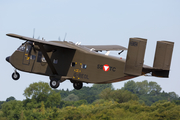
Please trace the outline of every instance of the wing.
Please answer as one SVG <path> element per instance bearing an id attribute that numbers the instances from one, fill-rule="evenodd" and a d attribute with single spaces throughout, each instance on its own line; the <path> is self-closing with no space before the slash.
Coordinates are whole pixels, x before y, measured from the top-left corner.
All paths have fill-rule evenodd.
<path id="1" fill-rule="evenodd" d="M 108 51 L 113 50 L 117 51 L 122 50 L 126 50 L 128 49 L 122 46 L 116 45 L 83 45 L 86 47 L 90 49 L 93 49 L 95 51 Z"/>
<path id="2" fill-rule="evenodd" d="M 8 36 L 21 39 L 21 40 L 25 40 L 33 42 L 36 44 L 40 44 L 53 46 L 66 48 L 73 49 L 75 49 L 71 47 L 64 44 L 55 42 L 45 41 L 37 39 L 27 37 L 15 34 L 10 34 L 12 33 L 8 34 L 5 34 Z"/>
<path id="3" fill-rule="evenodd" d="M 23 36 L 15 34 L 5 34 L 8 36 L 21 39 L 21 40 L 25 40 L 33 42 L 33 44 L 39 46 L 40 50 L 45 58 L 51 70 L 54 75 L 58 75 L 58 74 L 51 60 L 48 55 L 46 50 L 45 49 L 46 44 L 47 46 L 56 47 L 67 48 L 72 50 L 73 52 L 75 49 L 67 45 L 61 43 L 46 41 L 36 39 Z"/>

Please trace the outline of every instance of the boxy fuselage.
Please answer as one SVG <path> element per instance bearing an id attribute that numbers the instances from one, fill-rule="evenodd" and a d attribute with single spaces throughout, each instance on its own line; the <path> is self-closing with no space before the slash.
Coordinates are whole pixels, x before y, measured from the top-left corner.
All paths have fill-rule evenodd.
<path id="1" fill-rule="evenodd" d="M 51 70 L 46 60 L 41 51 L 37 50 L 33 50 L 32 46 L 26 42 L 26 43 L 23 44 L 10 56 L 9 61 L 16 69 L 27 72 L 44 75 L 51 76 L 61 79 L 62 82 L 65 78 L 76 81 L 80 81 L 88 83 L 107 83 L 116 82 L 135 77 L 136 76 L 132 76 L 125 74 L 124 75 L 125 60 L 102 54 L 92 51 L 84 46 L 78 45 L 72 44 L 74 43 L 63 41 L 65 42 L 57 41 L 52 41 L 50 42 L 55 42 L 56 44 L 60 43 L 77 48 L 76 50 L 70 50 L 72 49 L 54 47 L 49 49 L 48 47 L 44 46 L 50 59 L 53 64 L 53 65 L 57 72 L 57 75 L 54 75 Z M 38 48 L 38 45 L 33 47 Z"/>
<path id="2" fill-rule="evenodd" d="M 162 77 L 169 78 L 169 73 L 174 42 L 166 41 L 157 41 L 157 43 L 154 61 L 153 68 L 143 64 L 147 40 L 142 38 L 130 38 L 129 41 L 128 49 L 124 47 L 116 45 L 89 45 L 91 46 L 75 44 L 71 42 L 63 41 L 45 41 L 27 37 L 15 34 L 7 34 L 7 36 L 21 39 L 27 41 L 21 45 L 11 56 L 5 59 L 10 63 L 17 69 L 22 71 L 49 76 L 50 78 L 50 86 L 53 88 L 57 88 L 60 82 L 62 82 L 65 80 L 70 80 L 73 84 L 74 88 L 78 90 L 82 88 L 83 82 L 88 83 L 100 83 L 98 84 L 111 83 L 121 81 L 129 79 L 150 73 L 151 76 Z M 98 53 L 98 51 L 102 51 L 105 50 L 105 51 L 112 50 L 128 50 L 126 59 L 121 59 L 117 57 L 110 56 Z M 20 76 L 16 69 L 12 75 L 13 80 L 18 80 Z"/>

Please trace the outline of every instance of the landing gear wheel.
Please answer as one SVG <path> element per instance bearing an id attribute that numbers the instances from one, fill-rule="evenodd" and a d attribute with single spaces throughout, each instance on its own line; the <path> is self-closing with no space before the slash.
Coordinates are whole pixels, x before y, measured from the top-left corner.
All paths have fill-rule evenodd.
<path id="1" fill-rule="evenodd" d="M 18 72 L 14 72 L 12 75 L 12 77 L 14 80 L 18 80 L 20 78 L 20 74 Z"/>
<path id="2" fill-rule="evenodd" d="M 60 84 L 60 82 L 56 80 L 51 80 L 50 82 L 50 86 L 53 88 L 58 88 Z"/>
<path id="3" fill-rule="evenodd" d="M 76 90 L 80 90 L 83 86 L 83 83 L 81 82 L 75 82 L 74 81 L 73 86 Z"/>

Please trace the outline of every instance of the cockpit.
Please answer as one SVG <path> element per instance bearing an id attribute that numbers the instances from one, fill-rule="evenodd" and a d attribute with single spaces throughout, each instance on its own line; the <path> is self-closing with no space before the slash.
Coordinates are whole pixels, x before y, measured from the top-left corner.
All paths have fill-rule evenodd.
<path id="1" fill-rule="evenodd" d="M 23 52 L 29 53 L 31 51 L 32 45 L 31 46 L 29 42 L 26 42 L 22 44 L 17 50 Z"/>
<path id="2" fill-rule="evenodd" d="M 25 48 L 25 44 L 24 43 L 16 50 L 24 52 Z"/>

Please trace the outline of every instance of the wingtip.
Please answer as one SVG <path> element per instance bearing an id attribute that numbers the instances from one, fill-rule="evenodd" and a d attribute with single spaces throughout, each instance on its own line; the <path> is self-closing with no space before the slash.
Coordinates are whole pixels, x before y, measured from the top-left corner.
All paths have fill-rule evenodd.
<path id="1" fill-rule="evenodd" d="M 12 37 L 14 37 L 18 35 L 11 33 L 9 33 L 5 35 Z"/>
<path id="2" fill-rule="evenodd" d="M 5 35 L 7 35 L 7 36 L 16 38 L 23 39 L 23 36 L 17 35 L 18 34 L 9 33 Z"/>
<path id="3" fill-rule="evenodd" d="M 5 35 L 10 36 L 11 36 L 11 33 L 9 33 Z"/>

